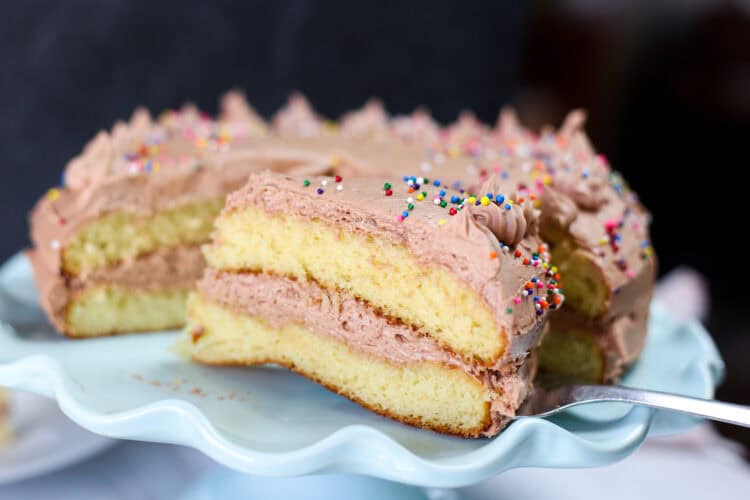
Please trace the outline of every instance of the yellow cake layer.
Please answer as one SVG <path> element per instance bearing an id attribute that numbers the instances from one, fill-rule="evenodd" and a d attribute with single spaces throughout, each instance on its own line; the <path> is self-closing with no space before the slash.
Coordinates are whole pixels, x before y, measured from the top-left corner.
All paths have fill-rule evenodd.
<path id="1" fill-rule="evenodd" d="M 152 252 L 162 247 L 174 247 L 182 245 L 200 244 L 208 242 L 214 221 L 225 201 L 221 198 L 186 205 L 148 215 L 142 215 L 121 211 L 107 214 L 85 225 L 72 240 L 62 249 L 62 265 L 65 272 L 75 275 L 95 269 L 113 265 L 127 259 L 133 259 Z"/>
<path id="2" fill-rule="evenodd" d="M 346 231 L 319 220 L 305 220 L 293 215 L 268 215 L 261 209 L 252 207 L 223 214 L 217 221 L 213 243 L 204 249 L 208 265 L 218 270 L 237 271 L 260 271 L 304 280 L 311 279 L 330 289 L 338 289 L 364 300 L 385 313 L 427 332 L 434 338 L 456 352 L 479 359 L 489 364 L 503 353 L 505 340 L 488 305 L 476 292 L 444 268 L 419 264 L 408 249 L 380 238 Z"/>
<path id="3" fill-rule="evenodd" d="M 552 246 L 552 261 L 558 266 L 565 292 L 565 307 L 575 310 L 588 318 L 596 318 L 605 313 L 608 307 L 611 293 L 606 276 L 600 266 L 595 262 L 592 254 L 581 249 L 575 248 L 567 241 L 562 241 Z"/>
<path id="4" fill-rule="evenodd" d="M 154 290 L 132 289 L 113 286 L 93 286 L 85 289 L 74 296 L 69 303 L 64 318 L 64 330 L 67 335 L 73 337 L 89 337 L 120 333 L 153 331 L 178 328 L 185 324 L 185 307 L 189 289 L 165 290 Z"/>
<path id="5" fill-rule="evenodd" d="M 178 344 L 178 351 L 198 362 L 221 365 L 252 365 L 270 363 L 283 365 L 376 412 L 404 422 L 444 432 L 466 436 L 477 436 L 490 424 L 489 403 L 491 394 L 483 385 L 462 371 L 432 362 L 404 365 L 393 364 L 381 359 L 352 350 L 346 345 L 329 337 L 317 334 L 297 323 L 289 323 L 279 329 L 272 327 L 262 319 L 242 314 L 204 298 L 194 293 L 188 301 L 188 325 Z"/>
<path id="6" fill-rule="evenodd" d="M 605 368 L 605 357 L 600 346 L 597 341 L 595 332 L 583 329 L 555 329 L 554 320 L 550 332 L 545 337 L 539 349 L 539 368 L 541 373 L 554 374 L 557 382 L 572 382 L 603 383 Z"/>

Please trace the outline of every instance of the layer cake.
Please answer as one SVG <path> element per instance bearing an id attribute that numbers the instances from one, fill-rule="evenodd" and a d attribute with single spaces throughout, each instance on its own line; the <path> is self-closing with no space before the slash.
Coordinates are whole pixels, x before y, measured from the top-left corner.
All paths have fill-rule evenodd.
<path id="1" fill-rule="evenodd" d="M 302 97 L 296 94 L 268 125 L 262 121 L 239 93 L 229 93 L 216 121 L 190 107 L 166 113 L 154 120 L 141 110 L 127 124 L 117 124 L 110 133 L 102 132 L 66 170 L 64 187 L 53 190 L 38 204 L 32 216 L 32 238 L 36 246 L 30 254 L 40 292 L 40 300 L 55 326 L 70 336 L 86 336 L 177 327 L 184 323 L 185 298 L 206 265 L 198 247 L 209 240 L 212 224 L 227 194 L 239 188 L 251 173 L 266 170 L 303 175 L 330 174 L 350 179 L 361 177 L 435 181 L 456 190 L 456 199 L 474 193 L 481 199 L 482 184 L 495 178 L 541 211 L 539 222 L 542 240 L 548 243 L 567 290 L 567 306 L 551 317 L 551 332 L 540 350 L 540 370 L 572 378 L 598 382 L 615 380 L 637 357 L 643 345 L 656 266 L 648 234 L 649 217 L 632 191 L 601 155 L 595 153 L 583 131 L 584 114 L 573 111 L 559 130 L 545 129 L 538 134 L 523 128 L 511 111 L 502 112 L 496 126 L 490 127 L 464 112 L 455 123 L 442 127 L 421 109 L 408 116 L 390 117 L 379 102 L 373 101 L 333 122 L 321 118 Z M 457 206 L 450 197 L 444 200 L 449 208 Z"/>
<path id="2" fill-rule="evenodd" d="M 533 352 L 543 336 L 547 314 L 562 303 L 562 295 L 549 262 L 547 249 L 538 235 L 538 210 L 498 179 L 484 185 L 485 196 L 477 199 L 416 177 L 383 182 L 361 177 L 293 177 L 266 172 L 252 175 L 245 187 L 230 195 L 217 223 L 211 244 L 203 249 L 208 266 L 188 304 L 188 325 L 179 345 L 182 352 L 196 362 L 224 365 L 248 365 L 275 363 L 288 367 L 381 414 L 413 425 L 464 436 L 495 435 L 512 416 L 528 391 L 537 366 Z"/>

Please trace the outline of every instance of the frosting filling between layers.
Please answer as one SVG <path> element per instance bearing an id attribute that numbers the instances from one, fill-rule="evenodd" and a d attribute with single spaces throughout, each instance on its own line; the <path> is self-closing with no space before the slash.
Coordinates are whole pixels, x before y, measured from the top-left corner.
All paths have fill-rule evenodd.
<path id="1" fill-rule="evenodd" d="M 490 436 L 498 431 L 526 397 L 536 368 L 536 358 L 524 356 L 513 363 L 490 368 L 470 361 L 438 344 L 435 340 L 411 326 L 384 316 L 366 303 L 340 292 L 326 289 L 314 282 L 307 282 L 267 274 L 218 272 L 209 268 L 197 285 L 201 296 L 246 315 L 261 318 L 275 328 L 280 328 L 289 323 L 299 323 L 317 334 L 330 337 L 357 351 L 397 364 L 436 362 L 462 370 L 490 389 L 496 396 L 490 403 L 492 424 L 485 433 Z M 526 335 L 529 339 L 519 340 L 535 346 L 544 329 L 542 323 Z M 194 343 L 200 341 L 203 331 L 190 332 Z"/>

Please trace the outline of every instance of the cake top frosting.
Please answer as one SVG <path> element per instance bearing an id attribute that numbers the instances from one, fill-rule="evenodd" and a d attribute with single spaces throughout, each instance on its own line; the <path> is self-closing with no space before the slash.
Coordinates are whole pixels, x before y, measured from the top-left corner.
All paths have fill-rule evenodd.
<path id="1" fill-rule="evenodd" d="M 346 114 L 339 123 L 325 120 L 314 112 L 303 96 L 295 93 L 273 119 L 270 125 L 266 124 L 238 92 L 230 92 L 222 98 L 220 114 L 214 119 L 189 104 L 178 110 L 166 110 L 155 119 L 143 108 L 136 109 L 128 122 L 117 122 L 110 131 L 100 131 L 81 153 L 67 164 L 63 177 L 65 188 L 75 191 L 84 191 L 135 176 L 175 176 L 206 166 L 214 166 L 241 159 L 267 158 L 280 162 L 325 163 L 364 175 L 375 170 L 400 172 L 422 163 L 425 148 L 438 136 L 439 126 L 423 111 L 417 111 L 412 116 L 390 119 L 378 101 L 369 101 L 363 109 Z M 464 176 L 471 174 L 452 165 L 444 170 Z"/>

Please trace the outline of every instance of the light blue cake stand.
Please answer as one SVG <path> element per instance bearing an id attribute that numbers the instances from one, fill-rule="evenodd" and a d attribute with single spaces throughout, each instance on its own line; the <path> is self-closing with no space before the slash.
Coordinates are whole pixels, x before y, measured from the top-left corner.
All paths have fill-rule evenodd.
<path id="1" fill-rule="evenodd" d="M 63 412 L 86 429 L 108 437 L 178 444 L 196 448 L 225 466 L 196 482 L 186 499 L 291 497 L 306 498 L 425 498 L 425 488 L 453 488 L 472 484 L 516 467 L 592 467 L 613 463 L 631 454 L 649 434 L 679 433 L 697 422 L 691 417 L 610 403 L 586 405 L 548 419 L 521 418 L 493 439 L 464 440 L 413 428 L 378 416 L 294 374 L 272 367 L 247 369 L 206 367 L 185 362 L 170 350 L 178 333 L 174 331 L 143 335 L 128 335 L 77 341 L 62 339 L 48 326 L 36 305 L 36 296 L 27 259 L 19 254 L 3 264 L 0 273 L 0 384 L 56 399 Z M 722 375 L 724 366 L 709 334 L 696 322 L 678 322 L 657 304 L 653 305 L 646 351 L 622 382 L 626 385 L 710 398 Z"/>

